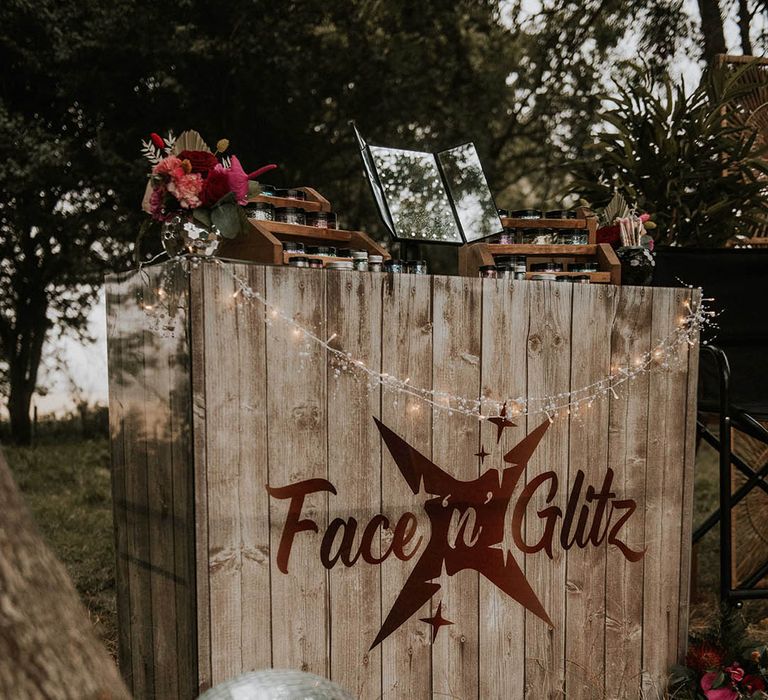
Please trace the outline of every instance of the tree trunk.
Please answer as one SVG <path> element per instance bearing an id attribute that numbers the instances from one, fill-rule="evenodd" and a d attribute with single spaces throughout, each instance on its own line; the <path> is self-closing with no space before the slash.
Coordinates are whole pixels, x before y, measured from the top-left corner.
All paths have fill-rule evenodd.
<path id="1" fill-rule="evenodd" d="M 10 383 L 10 390 L 7 407 L 10 419 L 11 435 L 14 442 L 19 445 L 29 445 L 31 442 L 31 426 L 30 409 L 32 393 L 23 386 L 23 381 L 15 380 L 12 379 Z"/>
<path id="2" fill-rule="evenodd" d="M 752 17 L 747 0 L 739 0 L 738 5 L 738 22 L 742 52 L 744 55 L 749 56 L 753 54 L 753 50 L 750 37 L 751 17 Z"/>
<path id="3" fill-rule="evenodd" d="M 129 695 L 111 658 L 94 634 L 87 615 L 65 570 L 40 537 L 0 451 L 0 601 L 0 698 L 43 698 L 50 700 L 128 700 Z"/>
<path id="4" fill-rule="evenodd" d="M 724 31 L 722 15 L 720 5 L 718 0 L 698 0 L 698 4 L 701 18 L 701 29 L 704 47 L 704 57 L 708 65 L 714 64 L 716 54 L 725 54 L 727 50 L 724 35 Z"/>

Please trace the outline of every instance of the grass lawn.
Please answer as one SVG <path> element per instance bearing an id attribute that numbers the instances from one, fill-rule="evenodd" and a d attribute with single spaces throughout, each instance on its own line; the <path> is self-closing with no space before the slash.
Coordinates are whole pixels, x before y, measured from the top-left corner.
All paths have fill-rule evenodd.
<path id="1" fill-rule="evenodd" d="M 42 445 L 35 448 L 3 448 L 9 464 L 43 534 L 67 568 L 88 610 L 94 626 L 112 654 L 116 656 L 114 558 L 108 440 L 100 440 Z M 718 577 L 718 535 L 715 529 L 708 534 L 699 548 L 697 586 L 698 596 L 691 615 L 691 630 L 703 630 L 713 622 L 716 608 Z M 694 522 L 699 523 L 712 509 L 717 497 L 717 458 L 715 452 L 703 444 L 697 457 Z M 745 604 L 744 612 L 751 625 L 750 630 L 757 639 L 768 642 L 768 601 L 752 601 Z"/>

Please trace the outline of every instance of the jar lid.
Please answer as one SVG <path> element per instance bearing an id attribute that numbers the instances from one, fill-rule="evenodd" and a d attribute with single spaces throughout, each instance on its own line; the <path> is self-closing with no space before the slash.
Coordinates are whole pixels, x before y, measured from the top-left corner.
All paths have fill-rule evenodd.
<path id="1" fill-rule="evenodd" d="M 589 275 L 575 275 L 571 277 L 571 281 L 575 283 L 590 283 L 591 281 Z"/>
<path id="2" fill-rule="evenodd" d="M 522 209 L 520 210 L 511 211 L 510 214 L 511 218 L 524 218 L 537 219 L 542 218 L 542 211 L 537 209 Z"/>
<path id="3" fill-rule="evenodd" d="M 555 280 L 561 282 L 570 282 L 572 278 L 568 275 L 556 275 Z"/>
<path id="4" fill-rule="evenodd" d="M 508 218 L 509 216 L 509 210 L 505 209 L 498 209 L 498 216 L 502 218 Z"/>
<path id="5" fill-rule="evenodd" d="M 545 218 L 550 219 L 573 219 L 577 218 L 575 210 L 555 209 L 557 210 L 552 210 L 546 211 Z"/>
<path id="6" fill-rule="evenodd" d="M 328 269 L 347 270 L 353 270 L 354 268 L 352 261 L 332 261 L 328 263 L 327 267 Z"/>
<path id="7" fill-rule="evenodd" d="M 579 272 L 593 272 L 598 271 L 598 262 L 576 262 L 574 263 L 568 263 L 568 271 Z"/>
<path id="8" fill-rule="evenodd" d="M 353 260 L 367 260 L 369 257 L 367 251 L 354 250 L 350 252 Z"/>
<path id="9" fill-rule="evenodd" d="M 301 242 L 288 241 L 284 241 L 280 244 L 282 244 L 283 249 L 289 252 L 292 250 L 296 250 L 303 251 L 304 249 L 304 244 Z"/>
<path id="10" fill-rule="evenodd" d="M 496 265 L 481 265 L 483 266 L 479 266 L 479 270 L 482 271 L 489 271 L 496 270 L 498 269 Z"/>
<path id="11" fill-rule="evenodd" d="M 530 280 L 548 281 L 556 281 L 556 275 L 552 273 L 540 273 L 531 275 Z"/>
<path id="12" fill-rule="evenodd" d="M 293 263 L 298 262 L 308 262 L 308 258 L 303 256 L 295 256 L 290 258 L 289 262 Z"/>
<path id="13" fill-rule="evenodd" d="M 402 265 L 403 261 L 399 259 L 391 259 L 385 262 L 386 265 Z"/>
<path id="14" fill-rule="evenodd" d="M 541 263 L 532 263 L 530 267 L 531 271 L 561 272 L 563 271 L 563 266 L 561 263 L 547 262 L 543 262 Z"/>
<path id="15" fill-rule="evenodd" d="M 383 259 L 383 255 L 370 254 L 368 257 L 369 263 L 382 263 Z"/>

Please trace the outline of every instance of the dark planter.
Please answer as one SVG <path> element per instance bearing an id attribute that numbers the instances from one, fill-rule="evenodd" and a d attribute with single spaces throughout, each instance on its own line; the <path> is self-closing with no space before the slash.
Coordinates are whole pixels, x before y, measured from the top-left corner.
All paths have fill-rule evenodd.
<path id="1" fill-rule="evenodd" d="M 621 247 L 616 250 L 617 256 L 621 264 L 622 278 L 622 285 L 636 285 L 648 286 L 652 284 L 655 261 L 653 253 L 646 248 L 642 247 Z"/>

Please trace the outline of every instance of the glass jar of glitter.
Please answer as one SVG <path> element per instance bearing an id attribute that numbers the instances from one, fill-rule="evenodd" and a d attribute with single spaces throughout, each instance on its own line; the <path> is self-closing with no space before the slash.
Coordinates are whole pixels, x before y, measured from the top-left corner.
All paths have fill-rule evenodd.
<path id="1" fill-rule="evenodd" d="M 249 202 L 245 207 L 245 211 L 246 217 L 250 220 L 258 220 L 273 221 L 275 216 L 275 208 L 272 204 L 265 202 Z"/>
<path id="2" fill-rule="evenodd" d="M 383 268 L 383 256 L 379 255 L 371 254 L 368 257 L 368 263 L 369 271 L 374 272 L 382 272 Z"/>
<path id="3" fill-rule="evenodd" d="M 307 212 L 305 216 L 306 221 L 306 225 L 318 228 L 337 229 L 337 218 L 335 213 L 331 212 L 319 212 Z"/>
<path id="4" fill-rule="evenodd" d="M 487 279 L 497 279 L 497 267 L 494 265 L 484 265 L 479 267 L 479 277 Z"/>
<path id="5" fill-rule="evenodd" d="M 306 221 L 305 213 L 303 209 L 295 207 L 276 207 L 274 213 L 275 221 L 292 224 L 305 225 Z"/>

